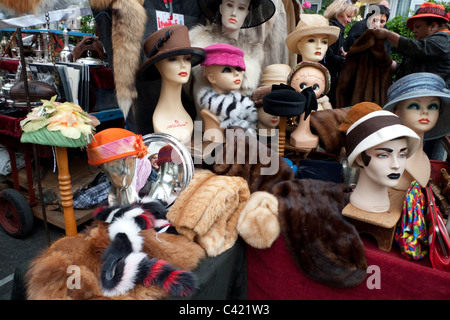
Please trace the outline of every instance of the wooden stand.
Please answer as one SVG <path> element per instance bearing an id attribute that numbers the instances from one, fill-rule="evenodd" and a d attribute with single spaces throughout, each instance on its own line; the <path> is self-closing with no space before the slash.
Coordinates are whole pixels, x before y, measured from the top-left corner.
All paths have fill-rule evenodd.
<path id="1" fill-rule="evenodd" d="M 58 176 L 61 199 L 61 203 L 63 207 L 65 227 L 66 236 L 73 236 L 77 235 L 77 228 L 76 221 L 74 213 L 73 204 L 73 198 L 71 181 L 68 166 L 68 162 L 67 147 L 60 147 L 56 146 L 55 149 L 58 171 Z"/>
<path id="2" fill-rule="evenodd" d="M 378 244 L 378 248 L 384 251 L 389 251 L 391 250 L 397 223 L 401 217 L 405 192 L 400 190 L 395 190 L 390 187 L 389 191 L 390 207 L 388 211 L 384 212 L 370 212 L 359 209 L 350 204 L 347 205 L 343 210 L 343 214 L 356 228 L 359 233 L 366 233 L 372 235 L 376 240 Z"/>

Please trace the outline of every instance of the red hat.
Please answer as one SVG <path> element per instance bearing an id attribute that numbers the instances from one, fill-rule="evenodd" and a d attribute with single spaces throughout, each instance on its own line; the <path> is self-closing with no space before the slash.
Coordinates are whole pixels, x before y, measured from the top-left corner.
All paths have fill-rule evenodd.
<path id="1" fill-rule="evenodd" d="M 414 16 L 410 17 L 407 21 L 407 27 L 412 30 L 413 29 L 413 25 L 414 19 L 421 18 L 425 18 L 429 17 L 438 18 L 442 19 L 442 22 L 448 22 L 450 14 L 446 12 L 444 5 L 427 2 L 422 4 L 416 12 Z"/>
<path id="2" fill-rule="evenodd" d="M 172 162 L 176 164 L 181 164 L 182 162 L 181 158 L 177 151 L 175 151 L 171 145 L 166 145 L 160 149 L 158 153 L 158 158 L 157 162 L 158 166 L 164 163 L 168 162 Z"/>

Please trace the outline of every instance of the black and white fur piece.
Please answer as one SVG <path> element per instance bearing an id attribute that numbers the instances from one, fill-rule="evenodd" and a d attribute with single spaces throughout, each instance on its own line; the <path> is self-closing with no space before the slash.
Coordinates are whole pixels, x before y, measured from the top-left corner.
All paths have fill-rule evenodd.
<path id="1" fill-rule="evenodd" d="M 257 114 L 257 110 L 254 105 L 254 102 L 248 97 L 237 91 L 232 91 L 229 93 L 222 94 L 215 91 L 210 87 L 204 87 L 200 89 L 198 96 L 198 104 L 202 108 L 207 109 L 218 116 L 218 120 L 220 121 L 220 127 L 226 129 L 235 126 L 240 127 L 250 132 L 256 138 Z"/>
<path id="2" fill-rule="evenodd" d="M 108 233 L 111 243 L 102 254 L 101 259 L 102 268 L 100 278 L 103 294 L 107 296 L 113 296 L 122 295 L 133 288 L 139 283 L 145 286 L 156 284 L 172 295 L 188 297 L 197 291 L 197 280 L 193 273 L 175 268 L 167 262 L 154 258 L 150 259 L 145 252 L 141 252 L 144 240 L 139 231 L 155 227 L 155 220 L 165 220 L 166 210 L 165 206 L 158 202 L 146 199 L 143 203 L 124 207 L 106 207 L 98 209 L 94 214 L 95 219 L 104 221 L 110 224 L 108 228 Z"/>

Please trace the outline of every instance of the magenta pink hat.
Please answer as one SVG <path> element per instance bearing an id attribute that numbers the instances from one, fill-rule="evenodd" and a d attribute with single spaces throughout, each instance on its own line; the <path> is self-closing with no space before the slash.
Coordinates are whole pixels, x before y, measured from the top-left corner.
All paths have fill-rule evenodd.
<path id="1" fill-rule="evenodd" d="M 219 43 L 217 44 L 210 45 L 204 48 L 206 56 L 205 60 L 200 64 L 204 66 L 217 65 L 223 65 L 237 67 L 241 68 L 244 72 L 246 69 L 244 58 L 244 51 L 238 48 L 227 44 Z"/>

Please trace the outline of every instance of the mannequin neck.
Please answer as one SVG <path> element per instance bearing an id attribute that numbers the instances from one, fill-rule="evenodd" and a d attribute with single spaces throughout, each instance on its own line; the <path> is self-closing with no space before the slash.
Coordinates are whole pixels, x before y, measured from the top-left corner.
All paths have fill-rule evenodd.
<path id="1" fill-rule="evenodd" d="M 164 105 L 164 108 L 169 109 L 183 107 L 181 98 L 182 90 L 182 84 L 165 80 L 163 78 L 161 85 L 160 96 L 158 101 L 158 105 Z"/>
<path id="2" fill-rule="evenodd" d="M 368 177 L 364 169 L 361 169 L 359 175 L 358 181 L 355 188 L 352 193 L 350 197 L 350 202 L 354 207 L 370 212 L 384 212 L 388 211 L 390 206 L 390 202 L 388 194 L 388 187 L 379 184 L 374 181 Z"/>
<path id="3" fill-rule="evenodd" d="M 239 38 L 240 33 L 240 29 L 237 29 L 237 30 L 225 28 L 226 27 L 222 26 L 222 34 L 227 37 L 229 38 L 237 41 Z"/>

